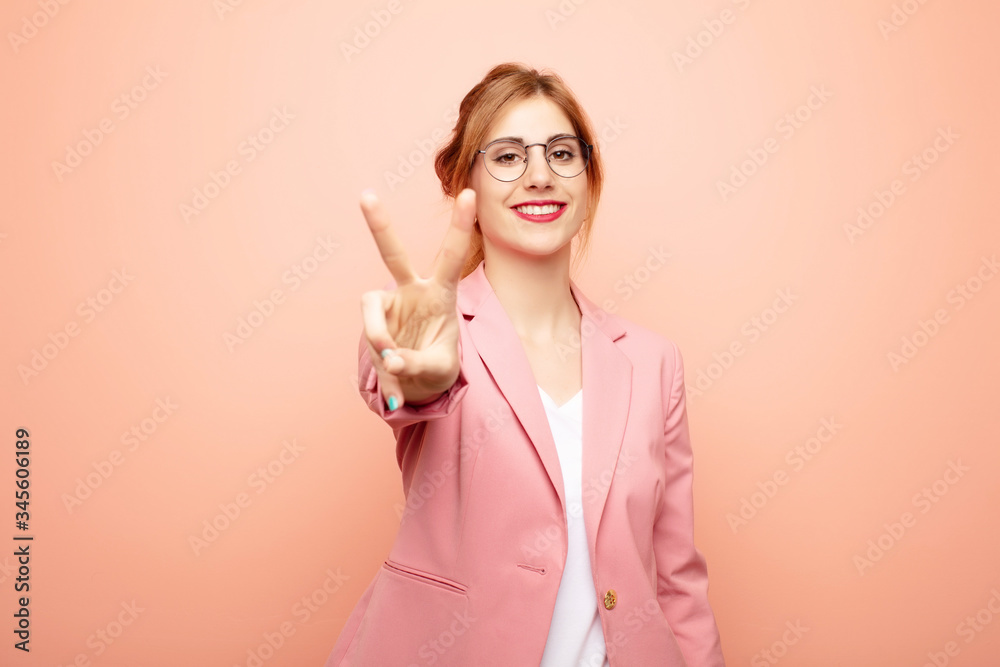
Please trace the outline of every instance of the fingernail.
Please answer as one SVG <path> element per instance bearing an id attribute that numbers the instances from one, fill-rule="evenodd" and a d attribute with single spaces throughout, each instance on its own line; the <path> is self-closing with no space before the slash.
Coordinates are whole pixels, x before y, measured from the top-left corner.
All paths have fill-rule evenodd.
<path id="1" fill-rule="evenodd" d="M 390 348 L 384 348 L 381 353 L 381 357 L 384 359 L 389 355 L 394 353 L 392 349 Z"/>
<path id="2" fill-rule="evenodd" d="M 398 399 L 394 396 L 389 396 L 388 401 L 389 411 L 393 411 L 397 409 L 398 405 Z"/>

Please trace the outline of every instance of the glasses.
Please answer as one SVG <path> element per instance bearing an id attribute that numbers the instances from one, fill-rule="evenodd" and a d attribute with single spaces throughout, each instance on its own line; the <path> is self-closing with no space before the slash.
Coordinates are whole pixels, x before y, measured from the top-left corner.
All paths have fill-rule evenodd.
<path id="1" fill-rule="evenodd" d="M 531 144 L 526 146 L 519 142 L 508 140 L 499 140 L 489 143 L 484 150 L 479 150 L 473 160 L 480 154 L 484 154 L 484 164 L 489 174 L 499 181 L 508 182 L 516 180 L 525 173 L 528 159 L 527 149 L 533 146 L 544 146 L 546 162 L 554 173 L 565 178 L 575 177 L 586 169 L 593 146 L 586 143 L 578 137 L 568 135 L 554 138 L 546 144 L 540 143 Z"/>

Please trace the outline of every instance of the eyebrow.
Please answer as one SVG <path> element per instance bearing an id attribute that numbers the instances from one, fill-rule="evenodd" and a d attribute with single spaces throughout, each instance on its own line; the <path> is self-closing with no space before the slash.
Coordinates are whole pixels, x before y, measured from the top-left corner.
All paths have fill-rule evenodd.
<path id="1" fill-rule="evenodd" d="M 522 144 L 526 144 L 522 137 L 510 136 L 504 136 L 491 140 L 491 142 L 494 141 L 506 140 L 515 141 Z M 575 136 L 570 133 L 561 132 L 551 135 L 545 142 L 546 144 L 557 138 L 564 137 Z"/>

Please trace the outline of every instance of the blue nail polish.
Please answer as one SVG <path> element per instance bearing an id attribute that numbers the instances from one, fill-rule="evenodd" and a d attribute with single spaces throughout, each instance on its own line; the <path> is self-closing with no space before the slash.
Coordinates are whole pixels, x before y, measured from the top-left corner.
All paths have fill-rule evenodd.
<path id="1" fill-rule="evenodd" d="M 389 410 L 392 411 L 396 410 L 398 406 L 398 399 L 394 396 L 390 396 L 388 399 Z"/>

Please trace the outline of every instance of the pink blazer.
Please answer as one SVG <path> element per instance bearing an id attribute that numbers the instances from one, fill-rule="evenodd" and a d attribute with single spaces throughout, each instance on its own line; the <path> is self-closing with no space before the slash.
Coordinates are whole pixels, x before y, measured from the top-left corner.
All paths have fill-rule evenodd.
<path id="1" fill-rule="evenodd" d="M 520 340 L 487 279 L 483 261 L 458 287 L 461 372 L 452 388 L 431 404 L 388 411 L 362 334 L 359 349 L 359 391 L 371 409 L 392 427 L 407 502 L 398 534 L 388 556 L 349 617 L 325 666 L 407 667 L 425 665 L 514 667 L 540 664 L 568 547 L 561 466 L 535 379 Z M 692 455 L 686 411 L 682 358 L 674 342 L 595 306 L 571 280 L 571 291 L 581 309 L 583 401 L 583 508 L 594 586 L 611 666 L 719 667 L 725 665 L 716 621 L 708 599 L 707 565 L 693 541 Z"/>

